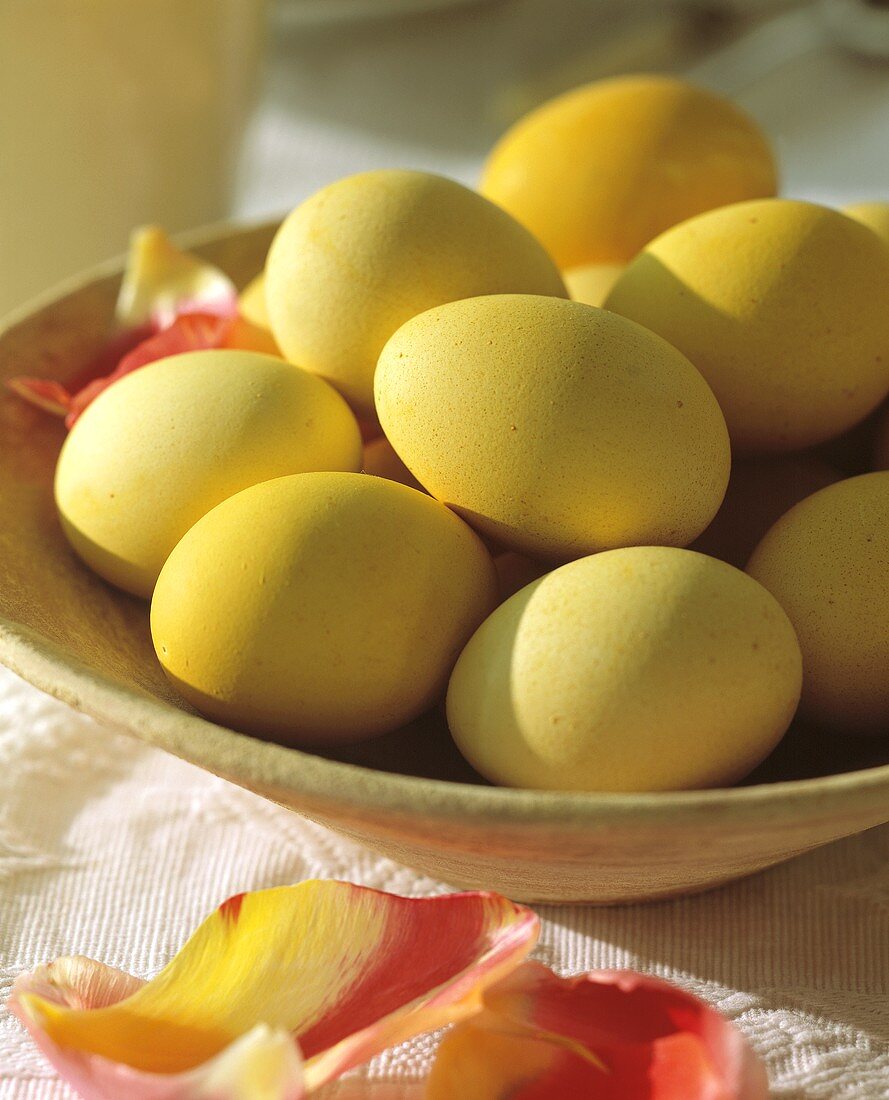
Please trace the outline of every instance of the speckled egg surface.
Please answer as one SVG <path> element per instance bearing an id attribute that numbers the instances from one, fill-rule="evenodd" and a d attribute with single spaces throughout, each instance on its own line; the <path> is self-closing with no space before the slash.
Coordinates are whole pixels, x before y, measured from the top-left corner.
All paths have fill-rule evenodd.
<path id="1" fill-rule="evenodd" d="M 238 729 L 269 735 L 291 744 L 318 744 L 359 739 L 399 728 L 430 708 L 443 694 L 449 674 L 464 643 L 497 601 L 497 581 L 492 560 L 477 535 L 453 513 L 427 495 L 379 477 L 351 473 L 306 473 L 265 482 L 228 499 L 201 519 L 177 545 L 161 572 L 151 605 L 151 629 L 158 658 L 175 687 L 203 714 Z"/>
<path id="2" fill-rule="evenodd" d="M 777 175 L 769 143 L 752 119 L 734 105 L 712 93 L 670 76 L 623 76 L 578 88 L 547 102 L 516 123 L 496 144 L 484 169 L 480 190 L 533 230 L 563 269 L 585 264 L 626 262 L 659 232 L 702 211 L 746 199 L 774 195 Z"/>
<path id="3" fill-rule="evenodd" d="M 413 474 L 432 495 L 453 507 L 483 533 L 509 549 L 557 560 L 628 544 L 659 543 L 685 545 L 704 529 L 720 505 L 729 474 L 729 444 L 723 416 L 707 384 L 687 359 L 660 338 L 627 320 L 580 303 L 536 296 L 506 295 L 477 298 L 433 309 L 411 320 L 392 337 L 381 355 L 376 378 L 377 409 L 388 438 Z"/>
<path id="4" fill-rule="evenodd" d="M 848 731 L 889 733 L 889 471 L 854 477 L 822 489 L 796 505 L 773 526 L 760 543 L 749 562 L 747 571 L 774 594 L 796 627 L 804 659 L 803 710 L 815 720 Z"/>
<path id="5" fill-rule="evenodd" d="M 717 786 L 738 781 L 772 750 L 791 722 L 800 693 L 801 659 L 793 628 L 773 596 L 744 573 L 707 556 L 669 547 L 634 547 L 603 553 L 567 564 L 521 590 L 497 609 L 474 634 L 453 671 L 447 697 L 448 721 L 459 749 L 479 772 L 501 784 L 558 790 L 651 791 Z"/>
<path id="6" fill-rule="evenodd" d="M 287 218 L 273 241 L 266 266 L 266 299 L 274 336 L 288 359 L 331 380 L 361 415 L 373 413 L 373 376 L 377 358 L 385 342 L 404 321 L 435 305 L 478 295 L 505 292 L 568 295 L 557 268 L 537 240 L 499 207 L 454 181 L 425 173 L 401 170 L 378 170 L 355 175 L 331 184 L 306 201 Z"/>
<path id="7" fill-rule="evenodd" d="M 606 299 L 606 307 L 659 333 L 686 354 L 712 386 L 725 414 L 734 448 L 746 452 L 790 451 L 831 439 L 864 418 L 889 393 L 889 310 L 874 308 L 874 302 L 889 301 L 889 249 L 871 230 L 835 211 L 805 202 L 774 199 L 739 204 L 703 214 L 670 230 L 651 242 L 623 273 Z"/>
<path id="8" fill-rule="evenodd" d="M 133 594 L 149 597 L 165 559 L 182 536 L 202 515 L 234 493 L 269 478 L 310 470 L 358 470 L 362 461 L 358 424 L 341 396 L 322 380 L 274 357 L 245 351 L 217 350 L 182 354 L 152 363 L 120 379 L 99 395 L 76 422 L 61 451 L 55 476 L 55 497 L 63 527 L 74 549 L 99 575 Z"/>

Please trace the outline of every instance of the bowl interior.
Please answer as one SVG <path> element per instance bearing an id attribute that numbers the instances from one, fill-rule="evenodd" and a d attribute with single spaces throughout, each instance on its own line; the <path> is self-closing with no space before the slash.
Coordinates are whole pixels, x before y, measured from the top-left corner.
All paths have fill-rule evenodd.
<path id="1" fill-rule="evenodd" d="M 0 397 L 0 499 L 3 505 L 3 522 L 0 526 L 0 616 L 20 643 L 52 649 L 62 661 L 119 686 L 124 692 L 193 714 L 167 683 L 156 660 L 149 636 L 147 604 L 112 589 L 78 562 L 67 545 L 59 527 L 52 498 L 53 465 L 65 433 L 62 423 L 4 391 Z M 11 317 L 0 334 L 0 381 L 21 373 L 67 381 L 79 376 L 106 339 L 111 323 L 121 266 L 111 265 Z M 456 751 L 441 714 L 436 711 L 407 728 L 375 740 L 322 754 L 328 759 L 345 762 L 369 771 L 486 786 Z M 840 737 L 796 724 L 773 755 L 747 780 L 745 786 L 814 778 L 889 765 L 889 742 Z M 261 269 L 276 223 L 223 232 L 191 244 L 197 252 L 219 265 L 242 286 Z M 80 706 L 84 702 L 73 689 L 57 692 Z M 294 758 L 305 756 L 292 750 L 276 748 Z M 520 793 L 502 791 L 504 799 Z"/>

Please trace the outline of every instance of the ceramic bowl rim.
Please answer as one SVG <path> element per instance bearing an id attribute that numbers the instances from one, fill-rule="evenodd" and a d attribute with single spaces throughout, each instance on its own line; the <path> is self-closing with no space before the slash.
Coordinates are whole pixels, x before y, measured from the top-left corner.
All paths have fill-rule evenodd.
<path id="1" fill-rule="evenodd" d="M 0 616 L 0 662 L 43 691 L 170 753 L 246 787 L 273 788 L 344 809 L 375 810 L 394 815 L 532 827 L 543 825 L 581 829 L 609 825 L 649 827 L 667 822 L 706 821 L 760 822 L 770 816 L 800 820 L 843 810 L 883 802 L 889 820 L 889 764 L 824 776 L 739 787 L 687 791 L 630 793 L 565 792 L 486 786 L 379 771 L 254 738 L 219 725 L 99 674 L 35 631 Z M 123 260 L 119 257 L 101 263 L 28 300 L 0 320 L 0 338 L 35 314 L 93 283 L 122 273 Z M 200 248 L 225 235 L 242 235 L 276 226 L 280 219 L 221 222 L 176 237 L 185 247 Z"/>

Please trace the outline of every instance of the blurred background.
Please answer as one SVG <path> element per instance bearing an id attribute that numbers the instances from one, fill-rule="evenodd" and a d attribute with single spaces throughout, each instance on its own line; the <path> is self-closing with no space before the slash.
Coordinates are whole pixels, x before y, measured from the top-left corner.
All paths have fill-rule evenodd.
<path id="1" fill-rule="evenodd" d="M 381 165 L 432 169 L 473 185 L 487 150 L 510 123 L 543 100 L 576 85 L 620 72 L 673 71 L 735 99 L 762 124 L 777 147 L 784 194 L 830 202 L 889 198 L 889 0 L 367 0 L 88 0 L 0 0 L 0 316 L 91 264 L 123 252 L 130 227 L 152 221 L 176 232 L 231 217 L 257 219 L 283 213 L 321 185 L 344 174 Z"/>

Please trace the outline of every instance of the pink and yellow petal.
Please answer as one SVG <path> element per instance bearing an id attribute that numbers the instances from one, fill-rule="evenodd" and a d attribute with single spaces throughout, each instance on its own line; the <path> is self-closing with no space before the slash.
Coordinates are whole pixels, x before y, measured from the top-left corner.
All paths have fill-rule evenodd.
<path id="1" fill-rule="evenodd" d="M 307 1059 L 306 1078 L 309 1087 L 319 1086 L 378 1053 L 413 1036 L 471 1016 L 480 1009 L 484 990 L 518 967 L 534 947 L 539 934 L 539 920 L 533 912 L 496 894 L 470 893 L 423 899 L 406 899 L 384 894 L 377 895 L 388 911 L 384 938 L 350 994 L 311 1029 L 299 1036 Z"/>
<path id="2" fill-rule="evenodd" d="M 17 979 L 9 1006 L 30 1032 L 37 1046 L 59 1073 L 86 1100 L 207 1100 L 300 1100 L 304 1095 L 301 1053 L 289 1033 L 260 1025 L 230 1045 L 218 1056 L 196 1069 L 173 1075 L 148 1074 L 89 1052 L 63 1046 L 52 1039 L 45 1028 L 46 1008 L 52 1005 L 81 1010 L 99 1009 L 118 1003 L 143 987 L 147 983 L 121 971 L 83 957 L 61 958 Z"/>
<path id="3" fill-rule="evenodd" d="M 46 985 L 45 970 L 17 985 L 12 1006 L 49 1056 L 71 1082 L 74 1070 L 105 1082 L 110 1071 L 134 1073 L 142 1085 L 153 1078 L 182 1079 L 230 1053 L 243 1037 L 261 1026 L 268 1036 L 292 1035 L 291 1046 L 307 1060 L 299 1075 L 307 1093 L 398 1041 L 458 1019 L 478 1009 L 482 988 L 501 978 L 527 955 L 537 938 L 538 922 L 531 912 L 496 895 L 468 894 L 426 899 L 406 899 L 338 882 L 310 882 L 237 896 L 213 912 L 158 977 L 134 990 L 115 1003 L 85 1000 L 75 990 Z M 172 1091 L 170 1098 L 192 1094 Z"/>
<path id="4" fill-rule="evenodd" d="M 527 963 L 485 994 L 485 1011 L 443 1041 L 432 1082 L 445 1080 L 451 1089 L 470 1057 L 477 1064 L 478 1092 L 468 1079 L 461 1093 L 463 1100 L 508 1097 L 512 1100 L 532 1100 L 549 1095 L 582 1095 L 595 1084 L 595 1096 L 607 1100 L 763 1100 L 768 1094 L 766 1072 L 740 1032 L 708 1005 L 670 984 L 632 972 L 598 972 L 562 979 L 540 964 Z M 515 1045 L 515 1051 L 506 1058 L 502 1047 Z"/>
<path id="5" fill-rule="evenodd" d="M 448 1100 L 455 1097 L 466 1100 L 552 1100 L 556 1097 L 598 1097 L 603 1075 L 602 1067 L 549 1039 L 536 1036 L 531 1032 L 499 1031 L 494 1022 L 486 1026 L 471 1019 L 446 1034 L 441 1043 L 427 1083 L 426 1100 Z"/>
<path id="6" fill-rule="evenodd" d="M 219 269 L 191 254 L 180 250 L 160 227 L 150 226 L 138 229 L 132 234 L 126 267 L 116 305 L 116 319 L 121 326 L 135 326 L 150 322 L 157 328 L 167 328 L 182 312 L 197 312 L 233 316 L 237 313 L 237 292 L 231 280 Z"/>
<path id="7" fill-rule="evenodd" d="M 6 385 L 9 390 L 30 404 L 54 416 L 65 417 L 70 410 L 71 394 L 62 384 L 49 379 L 43 379 L 24 376 L 18 376 L 7 380 Z"/>
<path id="8" fill-rule="evenodd" d="M 225 346 L 224 342 L 232 323 L 230 319 L 207 314 L 186 314 L 179 317 L 168 327 L 148 337 L 121 358 L 115 369 L 109 374 L 93 379 L 71 397 L 65 424 L 70 428 L 89 404 L 102 392 L 121 378 L 134 371 L 157 360 L 188 351 L 203 350 Z"/>
<path id="9" fill-rule="evenodd" d="M 15 1012 L 17 998 L 25 994 L 38 997 L 44 1001 L 64 1007 L 79 1009 L 101 1008 L 118 1002 L 133 994 L 144 985 L 144 981 L 117 969 L 82 956 L 61 957 L 37 968 L 34 972 L 22 975 L 15 981 L 12 1007 Z"/>
<path id="10" fill-rule="evenodd" d="M 269 332 L 239 317 L 237 293 L 232 282 L 219 269 L 176 247 L 159 227 L 146 227 L 134 232 L 116 308 L 116 318 L 120 329 L 111 335 L 96 357 L 66 386 L 51 379 L 15 378 L 7 382 L 7 387 L 23 399 L 53 415 L 65 417 L 68 428 L 95 397 L 120 378 L 149 362 L 185 351 L 215 348 L 240 348 L 281 355 Z"/>
<path id="11" fill-rule="evenodd" d="M 65 417 L 67 427 L 71 427 L 89 404 L 102 392 L 121 378 L 134 371 L 157 360 L 186 352 L 221 348 L 247 350 L 280 356 L 280 351 L 269 333 L 238 317 L 221 317 L 213 314 L 185 313 L 178 317 L 167 327 L 144 338 L 132 347 L 119 340 L 114 341 L 126 350 L 109 373 L 93 377 L 73 393 L 60 384 L 50 380 L 21 377 L 10 379 L 6 385 L 19 396 L 47 412 Z"/>

